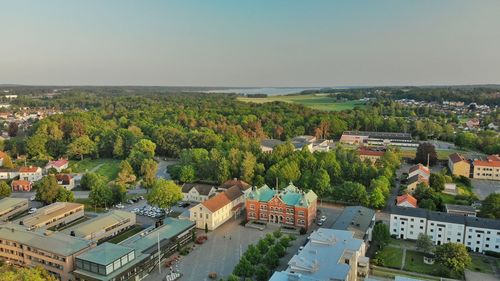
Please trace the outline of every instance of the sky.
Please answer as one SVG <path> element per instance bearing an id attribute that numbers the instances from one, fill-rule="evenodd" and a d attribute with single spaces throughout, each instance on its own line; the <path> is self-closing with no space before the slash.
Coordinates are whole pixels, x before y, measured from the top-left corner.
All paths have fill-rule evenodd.
<path id="1" fill-rule="evenodd" d="M 43 0 L 0 0 L 0 84 L 59 85 L 156 85 L 160 86 L 301 87 L 392 85 L 500 84 L 500 1 L 496 0 L 365 0 L 311 0 L 307 1 L 297 0 L 179 0 Z"/>

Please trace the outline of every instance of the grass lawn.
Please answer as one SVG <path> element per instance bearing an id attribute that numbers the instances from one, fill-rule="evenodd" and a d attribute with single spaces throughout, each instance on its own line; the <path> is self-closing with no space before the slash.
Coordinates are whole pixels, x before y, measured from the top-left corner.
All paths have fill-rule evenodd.
<path id="1" fill-rule="evenodd" d="M 372 271 L 372 275 L 385 278 L 388 279 L 392 279 L 392 280 L 397 276 L 402 276 L 420 280 L 439 280 L 441 279 L 437 277 L 433 278 L 429 277 L 424 278 L 417 275 L 413 274 L 410 272 L 401 273 L 400 271 L 393 271 L 389 269 L 379 268 L 373 268 Z"/>
<path id="2" fill-rule="evenodd" d="M 238 97 L 237 100 L 245 102 L 262 103 L 279 101 L 281 102 L 294 103 L 303 105 L 314 109 L 328 111 L 338 111 L 352 109 L 356 106 L 362 107 L 366 106 L 364 102 L 356 101 L 351 101 L 339 102 L 334 99 L 324 95 L 318 94 L 312 95 L 300 95 L 278 96 L 271 96 L 264 98 L 256 98 Z"/>
<path id="3" fill-rule="evenodd" d="M 489 262 L 488 264 L 488 259 L 479 256 L 471 255 L 472 262 L 468 269 L 472 271 L 483 272 L 483 273 L 494 274 L 494 273 L 490 264 Z"/>
<path id="4" fill-rule="evenodd" d="M 424 254 L 420 252 L 409 250 L 406 251 L 406 256 L 404 270 L 419 273 L 437 276 L 441 276 L 443 271 L 443 267 L 437 264 L 429 265 L 424 263 L 423 260 Z M 459 279 L 463 279 L 462 276 L 452 276 L 452 278 Z"/>
<path id="5" fill-rule="evenodd" d="M 119 170 L 120 160 L 114 159 L 92 159 L 88 158 L 80 161 L 71 160 L 69 166 L 74 173 L 83 173 L 88 172 L 100 165 L 102 165 L 97 169 L 96 173 L 105 176 L 110 180 L 115 179 L 117 175 Z"/>
<path id="6" fill-rule="evenodd" d="M 402 249 L 388 246 L 381 251 L 375 256 L 379 259 L 382 259 L 383 261 L 384 266 L 398 269 L 401 268 L 403 251 Z"/>
<path id="7" fill-rule="evenodd" d="M 111 239 L 106 241 L 107 242 L 113 243 L 116 244 L 138 233 L 142 231 L 143 229 L 141 226 L 137 225 L 135 225 L 135 226 L 116 236 Z"/>

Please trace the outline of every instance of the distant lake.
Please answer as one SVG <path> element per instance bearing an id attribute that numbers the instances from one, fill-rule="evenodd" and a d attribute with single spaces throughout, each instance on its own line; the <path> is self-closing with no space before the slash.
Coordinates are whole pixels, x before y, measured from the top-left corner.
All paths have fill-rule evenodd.
<path id="1" fill-rule="evenodd" d="M 234 89 L 228 89 L 214 90 L 204 91 L 207 93 L 225 93 L 250 94 L 266 94 L 270 96 L 285 95 L 290 94 L 299 93 L 305 90 L 310 90 L 319 89 L 321 88 L 239 88 L 241 89 L 236 88 Z"/>

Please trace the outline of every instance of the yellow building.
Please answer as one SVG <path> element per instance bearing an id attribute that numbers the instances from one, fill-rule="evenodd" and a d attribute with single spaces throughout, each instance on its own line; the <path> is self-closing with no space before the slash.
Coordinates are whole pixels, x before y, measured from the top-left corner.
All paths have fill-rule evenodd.
<path id="1" fill-rule="evenodd" d="M 226 190 L 197 205 L 190 209 L 190 220 L 196 223 L 196 228 L 203 229 L 208 228 L 208 230 L 214 230 L 232 217 L 239 213 L 244 207 L 245 197 L 241 189 L 237 186 L 234 186 Z"/>
<path id="2" fill-rule="evenodd" d="M 487 157 L 487 160 L 476 160 L 473 162 L 474 166 L 474 170 L 473 177 L 477 179 L 494 180 L 500 180 L 500 157 L 497 155 L 491 155 Z"/>
<path id="3" fill-rule="evenodd" d="M 470 177 L 470 173 L 471 167 L 469 162 L 463 158 L 463 156 L 457 153 L 453 153 L 449 155 L 448 160 L 448 166 L 450 170 L 453 175 L 458 176 Z"/>

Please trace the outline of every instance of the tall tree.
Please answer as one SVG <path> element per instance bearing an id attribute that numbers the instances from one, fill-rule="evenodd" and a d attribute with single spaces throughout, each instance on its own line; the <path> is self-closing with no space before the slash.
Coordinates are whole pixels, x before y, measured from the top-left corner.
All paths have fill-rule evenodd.
<path id="1" fill-rule="evenodd" d="M 183 165 L 180 170 L 179 179 L 181 182 L 186 183 L 190 183 L 195 181 L 196 177 L 196 175 L 195 170 L 192 165 Z"/>
<path id="2" fill-rule="evenodd" d="M 118 158 L 123 158 L 124 156 L 124 142 L 121 136 L 117 136 L 113 146 L 113 157 Z"/>
<path id="3" fill-rule="evenodd" d="M 44 177 L 39 181 L 35 184 L 36 194 L 36 200 L 41 201 L 46 204 L 50 204 L 56 201 L 60 193 L 61 186 L 59 186 L 55 177 L 55 176 L 50 175 Z"/>
<path id="4" fill-rule="evenodd" d="M 9 125 L 8 129 L 8 133 L 9 137 L 16 137 L 18 133 L 18 124 L 15 122 L 10 122 Z"/>
<path id="5" fill-rule="evenodd" d="M 146 159 L 141 165 L 141 173 L 145 184 L 143 185 L 148 189 L 152 187 L 155 180 L 158 167 L 158 163 L 155 160 L 151 159 Z"/>
<path id="6" fill-rule="evenodd" d="M 390 239 L 390 234 L 389 229 L 387 225 L 381 222 L 377 222 L 374 227 L 372 233 L 372 240 L 377 242 L 380 248 L 384 247 L 389 243 Z"/>
<path id="7" fill-rule="evenodd" d="M 432 237 L 423 233 L 420 233 L 417 238 L 416 245 L 417 249 L 425 253 L 431 253 L 434 247 L 432 240 Z"/>
<path id="8" fill-rule="evenodd" d="M 106 177 L 103 176 L 92 172 L 88 172 L 90 173 L 85 173 L 82 177 L 80 184 L 81 188 L 85 189 L 86 190 L 91 190 L 93 187 L 98 186 L 103 186 L 105 185 L 107 181 Z"/>
<path id="9" fill-rule="evenodd" d="M 11 195 L 12 191 L 11 187 L 4 181 L 0 181 L 0 198 L 10 197 L 9 196 Z"/>
<path id="10" fill-rule="evenodd" d="M 97 185 L 92 187 L 88 197 L 92 205 L 96 207 L 104 207 L 112 205 L 113 199 L 113 194 L 111 189 L 107 186 L 103 184 L 99 185 Z"/>
<path id="11" fill-rule="evenodd" d="M 149 203 L 163 209 L 168 209 L 174 204 L 182 199 L 182 195 L 181 188 L 172 181 L 163 179 L 156 179 L 153 185 L 151 192 L 148 194 L 147 199 Z"/>
<path id="12" fill-rule="evenodd" d="M 437 246 L 435 250 L 436 262 L 440 264 L 454 272 L 463 273 L 465 269 L 471 262 L 471 258 L 468 253 L 465 245 L 458 243 L 445 243 L 445 244 Z"/>
<path id="13" fill-rule="evenodd" d="M 418 147 L 417 146 L 417 150 L 415 158 L 415 162 L 420 163 L 427 165 L 428 160 L 429 161 L 429 165 L 432 166 L 437 162 L 437 153 L 435 147 L 432 143 L 424 142 L 425 143 L 420 143 Z"/>
<path id="14" fill-rule="evenodd" d="M 96 152 L 97 148 L 95 143 L 86 135 L 79 137 L 69 144 L 67 149 L 67 153 L 70 157 L 79 156 L 82 161 L 85 155 L 90 155 Z"/>
<path id="15" fill-rule="evenodd" d="M 241 164 L 241 179 L 246 182 L 251 183 L 253 182 L 254 174 L 255 167 L 257 163 L 257 160 L 255 156 L 249 151 L 248 151 L 244 153 L 244 155 L 243 160 Z"/>
<path id="16" fill-rule="evenodd" d="M 123 160 L 120 164 L 120 170 L 118 174 L 118 182 L 125 184 L 130 184 L 135 182 L 136 178 L 136 176 L 132 167 L 127 160 Z"/>
<path id="17" fill-rule="evenodd" d="M 3 164 L 2 166 L 7 169 L 10 169 L 14 168 L 14 164 L 13 164 L 10 156 L 6 154 L 5 153 L 3 160 Z"/>
<path id="18" fill-rule="evenodd" d="M 479 214 L 480 217 L 494 218 L 499 219 L 500 217 L 500 194 L 498 193 L 493 193 L 489 195 L 488 195 L 482 203 Z"/>

